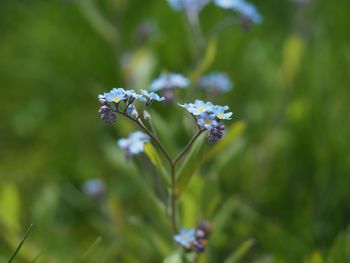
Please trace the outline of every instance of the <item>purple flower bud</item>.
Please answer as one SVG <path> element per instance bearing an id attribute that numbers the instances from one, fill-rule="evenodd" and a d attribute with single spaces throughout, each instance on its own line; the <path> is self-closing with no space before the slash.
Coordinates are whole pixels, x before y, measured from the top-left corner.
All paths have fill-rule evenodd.
<path id="1" fill-rule="evenodd" d="M 107 124 L 111 124 L 115 123 L 116 119 L 116 115 L 115 112 L 112 111 L 110 107 L 105 105 L 100 108 L 98 112 L 99 112 L 102 120 Z"/>
<path id="2" fill-rule="evenodd" d="M 205 251 L 205 247 L 202 241 L 200 240 L 196 240 L 193 242 L 193 246 L 198 254 L 199 253 L 200 253 Z"/>
<path id="3" fill-rule="evenodd" d="M 99 102 L 101 106 L 106 105 L 107 101 L 103 98 L 101 98 L 100 97 Z"/>
<path id="4" fill-rule="evenodd" d="M 197 239 L 201 239 L 205 238 L 205 232 L 203 231 L 204 230 L 198 229 L 196 233 L 196 235 Z"/>

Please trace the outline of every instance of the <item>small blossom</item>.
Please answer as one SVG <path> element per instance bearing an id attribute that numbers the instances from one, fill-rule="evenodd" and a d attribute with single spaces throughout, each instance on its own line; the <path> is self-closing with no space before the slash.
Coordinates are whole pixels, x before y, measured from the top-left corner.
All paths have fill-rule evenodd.
<path id="1" fill-rule="evenodd" d="M 218 125 L 218 123 L 215 119 L 215 115 L 214 114 L 210 114 L 205 113 L 201 114 L 199 120 L 198 118 L 198 123 L 201 127 L 205 127 L 209 131 Z"/>
<path id="2" fill-rule="evenodd" d="M 99 179 L 93 179 L 89 180 L 84 183 L 82 188 L 84 193 L 88 196 L 92 197 L 93 198 L 99 198 L 104 194 L 105 190 L 105 185 L 103 181 Z"/>
<path id="3" fill-rule="evenodd" d="M 157 94 L 153 92 L 149 92 L 145 90 L 141 90 L 142 95 L 146 96 L 149 100 L 164 101 L 165 99 L 165 98 L 160 96 Z"/>
<path id="4" fill-rule="evenodd" d="M 199 86 L 204 89 L 208 91 L 215 92 L 226 92 L 232 89 L 232 83 L 230 79 L 227 74 L 219 72 L 213 72 L 211 73 L 206 75 L 202 77 L 199 81 Z"/>
<path id="5" fill-rule="evenodd" d="M 205 112 L 209 112 L 210 111 L 212 106 L 215 106 L 210 102 L 205 102 L 201 100 L 195 100 L 195 103 L 181 104 L 177 104 L 180 106 L 186 109 L 187 109 L 187 111 L 194 115 L 200 115 Z"/>
<path id="6" fill-rule="evenodd" d="M 151 85 L 151 89 L 152 91 L 156 91 L 170 89 L 181 88 L 185 88 L 189 85 L 189 81 L 187 78 L 180 74 L 174 73 L 166 73 L 168 74 L 163 74 L 152 82 Z"/>
<path id="7" fill-rule="evenodd" d="M 194 12 L 198 13 L 199 12 L 203 9 L 203 7 L 209 3 L 209 0 L 167 0 L 167 1 L 172 8 L 177 11 L 182 11 L 184 10 L 191 13 Z"/>
<path id="8" fill-rule="evenodd" d="M 135 106 L 131 104 L 132 105 L 129 105 L 126 111 L 126 114 L 134 118 L 137 118 L 138 116 L 138 111 L 137 111 Z"/>
<path id="9" fill-rule="evenodd" d="M 142 132 L 138 131 L 134 132 L 135 133 L 130 134 L 128 138 L 120 139 L 117 142 L 118 146 L 125 151 L 126 155 L 132 155 L 130 156 L 136 155 L 143 152 L 144 150 L 144 144 L 150 141 L 150 139 L 148 135 Z"/>
<path id="10" fill-rule="evenodd" d="M 239 13 L 242 17 L 247 18 L 253 22 L 257 24 L 261 23 L 263 19 L 262 17 L 259 13 L 254 5 L 245 1 L 246 0 L 214 0 L 214 3 L 218 6 L 225 9 L 231 9 Z"/>
<path id="11" fill-rule="evenodd" d="M 126 98 L 126 91 L 122 88 L 113 88 L 109 93 L 105 93 L 104 95 L 105 99 L 109 102 L 113 102 L 118 103 Z"/>
<path id="12" fill-rule="evenodd" d="M 221 120 L 229 120 L 233 119 L 230 117 L 234 114 L 231 112 L 226 113 L 224 112 L 230 108 L 227 106 L 222 106 L 214 105 L 211 110 L 216 117 Z"/>
<path id="13" fill-rule="evenodd" d="M 193 228 L 189 229 L 185 228 L 180 229 L 180 233 L 174 236 L 174 240 L 183 247 L 187 249 L 190 249 L 192 245 L 196 238 L 195 235 L 195 229 Z"/>
<path id="14" fill-rule="evenodd" d="M 134 99 L 136 99 L 144 103 L 147 101 L 143 96 L 136 93 L 135 90 L 131 89 L 132 90 L 127 90 L 126 89 L 125 94 L 127 98 L 129 103 L 132 103 Z"/>

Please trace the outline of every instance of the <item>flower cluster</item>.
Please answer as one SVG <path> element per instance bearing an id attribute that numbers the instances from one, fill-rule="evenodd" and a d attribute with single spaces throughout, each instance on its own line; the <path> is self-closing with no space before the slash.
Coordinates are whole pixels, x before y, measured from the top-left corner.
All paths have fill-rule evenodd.
<path id="1" fill-rule="evenodd" d="M 193 228 L 190 229 L 186 228 L 182 228 L 178 234 L 174 236 L 174 240 L 180 245 L 188 251 L 194 251 L 198 253 L 204 252 L 206 247 L 209 236 L 210 236 L 211 228 L 210 224 L 206 222 L 202 221 L 198 225 L 197 229 Z"/>
<path id="2" fill-rule="evenodd" d="M 227 92 L 231 90 L 233 85 L 231 80 L 230 79 L 227 74 L 220 72 L 213 72 L 204 76 L 200 79 L 198 83 L 199 87 L 207 91 L 212 95 L 216 95 L 223 92 Z"/>
<path id="3" fill-rule="evenodd" d="M 263 19 L 261 15 L 259 13 L 254 5 L 244 0 L 214 0 L 214 3 L 218 6 L 225 9 L 230 9 L 235 11 L 239 13 L 242 17 L 242 18 L 247 19 L 255 23 L 255 24 L 259 24 L 261 23 Z"/>
<path id="4" fill-rule="evenodd" d="M 193 103 L 179 104 L 178 105 L 186 109 L 191 114 L 196 117 L 198 125 L 203 128 L 209 131 L 208 140 L 210 143 L 214 143 L 221 139 L 224 133 L 225 126 L 222 124 L 222 120 L 231 120 L 233 112 L 225 112 L 230 108 L 227 106 L 223 106 L 215 105 L 210 102 L 205 102 L 201 100 L 197 100 Z"/>
<path id="5" fill-rule="evenodd" d="M 138 131 L 135 132 L 130 134 L 128 138 L 118 139 L 117 144 L 120 148 L 124 150 L 126 156 L 130 157 L 141 153 L 144 151 L 144 144 L 149 142 L 150 141 L 150 137 L 146 134 L 142 132 Z"/>
<path id="6" fill-rule="evenodd" d="M 153 101 L 162 101 L 166 99 L 160 96 L 153 92 L 149 92 L 145 90 L 141 90 L 141 94 L 137 94 L 135 90 L 126 90 L 122 88 L 114 88 L 109 92 L 98 96 L 99 102 L 101 106 L 98 112 L 100 113 L 102 120 L 108 124 L 113 124 L 116 120 L 116 113 L 121 112 L 126 112 L 130 116 L 135 118 L 138 114 L 136 108 L 132 103 L 136 100 L 140 101 L 140 102 L 145 104 L 145 106 L 149 106 Z M 124 105 L 124 109 L 121 109 L 120 106 L 123 101 Z"/>

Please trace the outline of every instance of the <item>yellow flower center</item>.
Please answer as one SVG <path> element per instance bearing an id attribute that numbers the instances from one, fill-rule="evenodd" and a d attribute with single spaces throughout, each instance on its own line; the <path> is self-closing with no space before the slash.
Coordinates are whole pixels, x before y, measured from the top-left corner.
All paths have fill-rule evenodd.
<path id="1" fill-rule="evenodd" d="M 117 103 L 121 100 L 120 99 L 119 97 L 115 97 L 114 99 L 113 97 L 113 101 Z"/>
<path id="2" fill-rule="evenodd" d="M 224 114 L 222 113 L 220 113 L 216 116 L 219 118 L 223 118 L 224 116 Z"/>
<path id="3" fill-rule="evenodd" d="M 205 124 L 209 125 L 211 122 L 211 120 L 210 119 L 206 119 L 205 122 Z"/>
<path id="4" fill-rule="evenodd" d="M 197 109 L 201 112 L 204 112 L 205 110 L 205 108 L 204 107 L 200 107 Z"/>

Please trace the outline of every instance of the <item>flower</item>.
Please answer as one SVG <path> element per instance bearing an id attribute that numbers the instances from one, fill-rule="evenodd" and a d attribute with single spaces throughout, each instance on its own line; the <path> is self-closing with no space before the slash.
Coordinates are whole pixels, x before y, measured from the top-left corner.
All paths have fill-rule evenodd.
<path id="1" fill-rule="evenodd" d="M 262 17 L 259 13 L 254 5 L 245 1 L 246 0 L 214 0 L 214 3 L 218 6 L 225 9 L 231 9 L 237 12 L 242 16 L 245 18 L 247 18 L 257 24 L 261 23 L 263 18 Z"/>
<path id="2" fill-rule="evenodd" d="M 84 193 L 88 196 L 95 198 L 98 198 L 102 196 L 105 191 L 105 185 L 103 181 L 99 179 L 91 179 L 89 180 L 88 180 L 84 183 L 82 188 Z"/>
<path id="3" fill-rule="evenodd" d="M 174 73 L 162 73 L 161 76 L 154 80 L 151 84 L 151 90 L 153 91 L 157 91 L 167 89 L 182 88 L 186 88 L 189 84 L 190 83 L 188 79 L 187 78 L 180 74 Z"/>
<path id="4" fill-rule="evenodd" d="M 209 112 L 210 111 L 212 106 L 215 106 L 210 102 L 205 102 L 201 100 L 195 100 L 195 103 L 181 104 L 177 104 L 180 106 L 186 109 L 187 109 L 187 111 L 194 115 L 200 115 L 205 112 Z"/>
<path id="5" fill-rule="evenodd" d="M 210 131 L 212 129 L 217 126 L 218 126 L 218 122 L 215 120 L 215 116 L 214 114 L 210 114 L 204 113 L 202 114 L 201 114 L 199 119 L 198 120 L 198 125 L 201 125 L 199 126 L 204 127 Z"/>
<path id="6" fill-rule="evenodd" d="M 230 108 L 227 106 L 220 106 L 216 105 L 212 107 L 211 110 L 216 117 L 221 120 L 229 120 L 233 119 L 230 117 L 234 114 L 231 112 L 226 113 L 224 112 Z"/>
<path id="7" fill-rule="evenodd" d="M 126 111 L 126 114 L 130 116 L 131 117 L 135 118 L 135 120 L 138 116 L 138 112 L 135 106 L 131 104 L 132 105 L 129 105 Z"/>
<path id="8" fill-rule="evenodd" d="M 122 88 L 114 88 L 109 92 L 104 94 L 105 99 L 109 102 L 113 102 L 118 103 L 126 98 L 126 91 Z"/>
<path id="9" fill-rule="evenodd" d="M 177 11 L 180 11 L 185 10 L 189 12 L 196 12 L 196 13 L 200 12 L 203 8 L 203 7 L 209 3 L 209 0 L 167 0 L 167 1 L 172 8 Z"/>
<path id="10" fill-rule="evenodd" d="M 131 103 L 132 103 L 134 99 L 136 99 L 144 103 L 147 101 L 142 95 L 136 93 L 135 90 L 131 89 L 132 90 L 127 90 L 126 89 L 125 94 L 130 104 Z"/>
<path id="11" fill-rule="evenodd" d="M 117 142 L 118 146 L 123 149 L 126 153 L 128 155 L 136 155 L 144 151 L 144 144 L 150 141 L 150 137 L 146 134 L 142 132 L 138 131 L 135 132 L 130 134 L 128 138 L 119 139 Z"/>
<path id="12" fill-rule="evenodd" d="M 174 240 L 183 247 L 187 249 L 190 249 L 192 245 L 196 238 L 195 235 L 195 229 L 193 228 L 189 229 L 185 228 L 180 229 L 180 233 L 174 236 Z"/>
<path id="13" fill-rule="evenodd" d="M 210 91 L 226 92 L 232 89 L 232 83 L 230 79 L 227 74 L 220 72 L 212 72 L 202 77 L 199 81 L 199 86 L 204 89 Z"/>
<path id="14" fill-rule="evenodd" d="M 146 98 L 147 96 L 149 100 L 164 101 L 165 99 L 165 98 L 160 96 L 157 94 L 153 92 L 149 92 L 145 90 L 141 90 L 142 95 L 146 96 Z"/>

